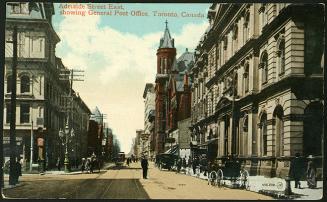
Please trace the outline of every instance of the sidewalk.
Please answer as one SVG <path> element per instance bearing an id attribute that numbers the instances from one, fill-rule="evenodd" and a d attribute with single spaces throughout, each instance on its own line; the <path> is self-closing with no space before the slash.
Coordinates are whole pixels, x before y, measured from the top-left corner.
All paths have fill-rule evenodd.
<path id="1" fill-rule="evenodd" d="M 283 181 L 284 183 L 284 180 L 280 178 L 267 178 L 263 176 L 249 176 L 248 180 L 249 182 L 249 186 L 247 190 L 253 192 L 255 192 L 267 195 L 271 195 L 275 198 L 278 194 L 281 198 L 288 198 L 296 200 L 318 200 L 322 198 L 323 196 L 323 181 L 317 181 L 317 187 L 316 189 L 312 189 L 308 188 L 307 183 L 306 181 L 301 181 L 301 185 L 302 189 L 293 188 L 295 187 L 295 182 L 291 180 L 291 188 L 293 195 L 289 196 L 291 197 L 286 197 L 283 190 L 277 193 L 273 193 L 264 189 L 262 185 L 268 181 L 274 180 L 279 181 Z M 208 174 L 204 177 L 204 172 L 196 174 L 193 174 L 193 171 L 194 170 L 190 169 L 185 172 L 181 172 L 178 174 L 182 174 L 190 176 L 204 180 L 208 181 Z M 231 184 L 230 181 L 224 180 L 223 183 L 227 186 Z M 196 172 L 199 172 L 198 168 Z M 286 183 L 285 181 L 284 188 Z M 172 171 L 175 172 L 177 171 Z"/>

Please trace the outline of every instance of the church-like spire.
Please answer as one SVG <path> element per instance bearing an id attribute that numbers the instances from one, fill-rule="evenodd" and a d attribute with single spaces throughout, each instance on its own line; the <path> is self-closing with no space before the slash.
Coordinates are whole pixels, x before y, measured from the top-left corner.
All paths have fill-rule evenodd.
<path id="1" fill-rule="evenodd" d="M 175 48 L 174 45 L 174 40 L 171 36 L 168 28 L 168 22 L 166 19 L 165 23 L 166 25 L 163 38 L 161 38 L 160 43 L 159 49 L 160 48 Z"/>

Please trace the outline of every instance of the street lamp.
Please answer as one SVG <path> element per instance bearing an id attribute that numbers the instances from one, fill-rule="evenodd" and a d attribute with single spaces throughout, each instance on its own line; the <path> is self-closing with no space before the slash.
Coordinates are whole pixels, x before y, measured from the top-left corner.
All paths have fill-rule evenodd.
<path id="1" fill-rule="evenodd" d="M 65 157 L 64 162 L 65 168 L 65 172 L 69 172 L 69 166 L 68 149 L 68 142 L 69 136 L 72 137 L 74 137 L 75 133 L 74 135 L 74 129 L 70 130 L 68 124 L 68 120 L 67 120 L 64 130 L 64 132 L 61 128 L 59 132 L 59 136 L 62 140 L 63 139 L 65 135 L 66 140 L 65 138 Z"/>

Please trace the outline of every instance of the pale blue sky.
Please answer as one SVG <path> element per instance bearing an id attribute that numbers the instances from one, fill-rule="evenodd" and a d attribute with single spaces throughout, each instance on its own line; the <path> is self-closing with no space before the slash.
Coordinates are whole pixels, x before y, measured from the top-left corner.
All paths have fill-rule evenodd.
<path id="1" fill-rule="evenodd" d="M 129 152 L 132 140 L 135 135 L 136 129 L 144 129 L 144 110 L 143 93 L 145 84 L 149 82 L 154 83 L 156 71 L 156 52 L 165 28 L 165 21 L 168 20 L 168 25 L 171 35 L 175 40 L 175 45 L 178 55 L 182 54 L 186 48 L 193 51 L 208 25 L 207 10 L 211 4 L 122 4 L 126 11 L 138 10 L 147 11 L 150 15 L 145 17 L 125 16 L 64 16 L 60 15 L 59 3 L 55 3 L 55 15 L 53 19 L 53 25 L 61 40 L 57 45 L 56 54 L 68 68 L 81 68 L 85 70 L 85 82 L 74 83 L 74 88 L 92 111 L 97 105 L 101 112 L 107 114 L 107 122 L 117 136 L 124 152 Z M 167 12 L 203 13 L 204 17 L 154 17 L 152 11 Z"/>

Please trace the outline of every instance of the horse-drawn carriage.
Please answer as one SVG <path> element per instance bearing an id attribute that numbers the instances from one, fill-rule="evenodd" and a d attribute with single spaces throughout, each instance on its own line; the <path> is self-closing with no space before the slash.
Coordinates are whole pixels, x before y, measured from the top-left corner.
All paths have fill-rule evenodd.
<path id="1" fill-rule="evenodd" d="M 216 170 L 211 171 L 208 176 L 208 184 L 219 186 L 219 187 L 227 182 L 230 182 L 230 185 L 235 188 L 235 187 L 240 188 L 244 188 L 248 189 L 248 182 L 249 172 L 242 167 L 241 162 L 235 159 L 227 159 L 222 166 L 218 166 L 218 169 Z"/>
<path id="2" fill-rule="evenodd" d="M 156 164 L 159 168 L 160 170 L 165 169 L 171 170 L 171 169 L 174 165 L 175 162 L 178 158 L 178 156 L 173 154 L 161 153 L 163 154 L 158 154 L 156 157 Z"/>

